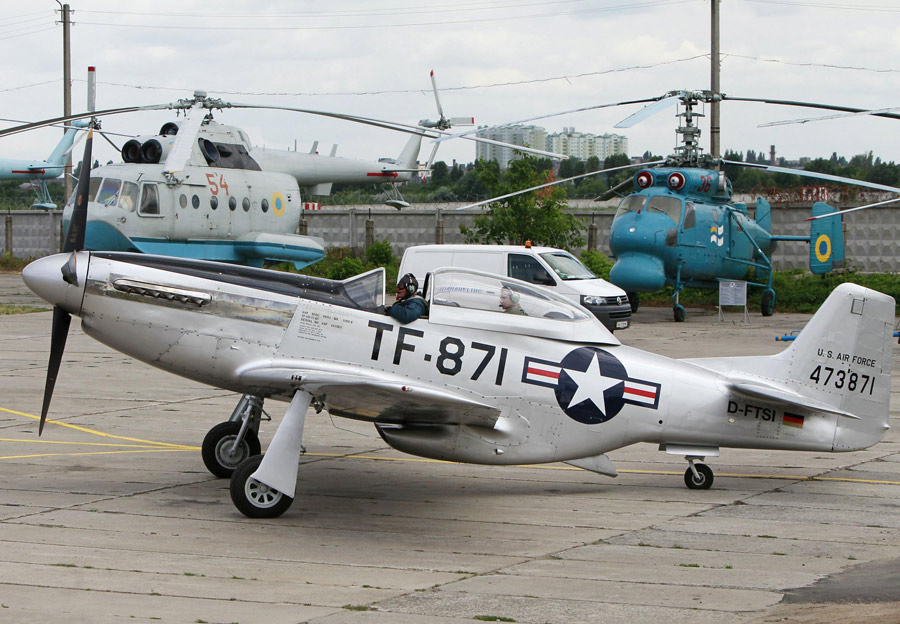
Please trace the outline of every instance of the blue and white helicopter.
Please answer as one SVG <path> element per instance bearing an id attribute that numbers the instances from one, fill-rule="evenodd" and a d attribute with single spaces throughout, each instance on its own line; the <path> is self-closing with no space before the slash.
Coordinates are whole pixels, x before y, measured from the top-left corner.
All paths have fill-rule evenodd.
<path id="1" fill-rule="evenodd" d="M 68 126 L 62 138 L 48 157 L 44 160 L 39 160 L 0 158 L 0 180 L 19 180 L 31 182 L 36 194 L 35 208 L 56 209 L 47 186 L 47 181 L 55 179 L 66 173 L 67 163 L 79 129 L 87 127 L 88 122 L 76 120 Z"/>

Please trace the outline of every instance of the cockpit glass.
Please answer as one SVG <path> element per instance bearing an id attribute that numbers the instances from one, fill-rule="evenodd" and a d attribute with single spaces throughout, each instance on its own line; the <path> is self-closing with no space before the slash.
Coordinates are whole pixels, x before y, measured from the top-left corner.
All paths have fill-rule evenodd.
<path id="1" fill-rule="evenodd" d="M 446 306 L 476 311 L 483 311 L 508 315 L 510 323 L 515 323 L 515 316 L 527 316 L 564 321 L 578 321 L 589 318 L 588 313 L 561 296 L 532 288 L 525 284 L 511 280 L 506 280 L 498 276 L 485 275 L 466 271 L 446 271 L 438 270 L 432 275 L 431 298 L 432 306 Z M 432 315 L 436 311 L 432 307 Z"/>
<path id="2" fill-rule="evenodd" d="M 676 225 L 680 224 L 682 208 L 682 200 L 676 197 L 658 195 L 650 198 L 647 209 L 648 211 L 653 212 L 665 213 L 673 220 Z"/>
<path id="3" fill-rule="evenodd" d="M 563 252 L 546 252 L 539 254 L 559 276 L 563 280 L 595 279 L 596 277 L 591 271 L 578 260 L 570 254 Z"/>
<path id="4" fill-rule="evenodd" d="M 98 177 L 93 177 L 90 179 L 89 194 L 88 201 L 95 201 L 95 198 L 101 183 L 102 179 Z M 74 202 L 74 198 L 76 193 L 72 193 L 70 201 Z"/>
<path id="5" fill-rule="evenodd" d="M 646 202 L 647 197 L 643 195 L 629 195 L 623 199 L 620 203 L 614 218 L 618 218 L 622 214 L 629 212 L 637 212 L 641 210 Z"/>
<path id="6" fill-rule="evenodd" d="M 378 308 L 384 306 L 385 278 L 385 272 L 383 268 L 379 268 L 347 280 L 343 284 L 346 293 L 350 300 L 361 308 L 366 309 Z"/>
<path id="7" fill-rule="evenodd" d="M 137 204 L 138 192 L 138 186 L 135 182 L 124 181 L 118 200 L 118 207 L 123 210 L 133 212 Z"/>
<path id="8" fill-rule="evenodd" d="M 694 204 L 690 202 L 686 202 L 684 220 L 683 225 L 683 229 L 689 229 L 695 227 L 695 208 Z"/>
<path id="9" fill-rule="evenodd" d="M 103 181 L 95 200 L 96 202 L 111 205 L 115 203 L 118 194 L 121 187 L 121 180 L 112 178 L 105 178 Z"/>

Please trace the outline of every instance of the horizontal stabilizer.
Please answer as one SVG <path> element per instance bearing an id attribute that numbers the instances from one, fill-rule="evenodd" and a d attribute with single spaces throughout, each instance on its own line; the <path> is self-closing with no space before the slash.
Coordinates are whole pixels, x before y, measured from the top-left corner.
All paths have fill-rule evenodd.
<path id="1" fill-rule="evenodd" d="M 734 393 L 750 398 L 760 399 L 780 404 L 785 407 L 793 409 L 810 409 L 838 415 L 854 419 L 860 419 L 856 415 L 823 402 L 800 394 L 796 392 L 756 383 L 730 383 L 729 387 Z"/>

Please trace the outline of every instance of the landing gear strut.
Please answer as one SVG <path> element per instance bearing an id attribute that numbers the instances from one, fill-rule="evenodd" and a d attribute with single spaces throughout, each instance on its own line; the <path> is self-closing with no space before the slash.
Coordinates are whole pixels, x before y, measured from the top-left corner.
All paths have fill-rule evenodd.
<path id="1" fill-rule="evenodd" d="M 258 396 L 244 395 L 237 404 L 229 420 L 218 424 L 209 430 L 202 443 L 201 453 L 204 464 L 213 475 L 222 478 L 230 477 L 241 462 L 254 455 L 260 454 L 261 448 L 258 436 L 258 432 L 263 411 L 263 398 Z"/>
<path id="2" fill-rule="evenodd" d="M 689 464 L 689 468 L 685 471 L 684 479 L 686 486 L 690 489 L 709 489 L 713 483 L 714 478 L 713 471 L 706 465 L 702 463 L 695 463 L 695 459 L 689 457 L 687 460 Z"/>

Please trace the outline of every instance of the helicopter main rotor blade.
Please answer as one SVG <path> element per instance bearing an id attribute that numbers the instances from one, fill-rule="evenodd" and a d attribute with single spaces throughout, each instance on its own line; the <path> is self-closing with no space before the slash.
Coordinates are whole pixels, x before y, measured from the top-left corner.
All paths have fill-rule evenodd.
<path id="1" fill-rule="evenodd" d="M 633 184 L 633 177 L 628 179 L 624 180 L 615 186 L 611 188 L 601 195 L 595 198 L 594 201 L 605 201 L 612 198 L 614 195 L 618 195 L 621 190 L 631 184 Z"/>
<path id="2" fill-rule="evenodd" d="M 806 177 L 831 181 L 849 185 L 858 186 L 900 194 L 900 188 L 834 175 L 763 164 L 742 162 L 722 159 L 722 163 L 732 165 L 763 169 L 773 172 L 784 173 Z"/>
<path id="3" fill-rule="evenodd" d="M 802 124 L 812 122 L 851 117 L 862 116 L 875 116 L 894 111 L 900 110 L 900 107 L 890 107 L 888 108 L 873 110 L 866 110 L 858 112 L 840 113 L 816 117 L 801 118 L 788 120 L 782 120 L 760 124 L 756 127 L 769 127 L 793 124 Z"/>
<path id="4" fill-rule="evenodd" d="M 613 128 L 629 128 L 652 116 L 661 111 L 676 103 L 680 100 L 680 96 L 673 95 L 656 101 L 649 104 L 640 110 L 614 125 Z"/>
<path id="5" fill-rule="evenodd" d="M 77 284 L 76 252 L 84 247 L 92 152 L 93 128 L 88 131 L 83 155 L 81 172 L 76 189 L 73 212 L 63 247 L 63 252 L 72 254 L 69 263 L 63 266 L 61 279 L 71 284 Z M 39 427 L 39 436 L 42 434 L 56 382 L 72 318 L 67 311 L 58 305 L 53 308 L 53 317 L 51 331 L 51 345 Z"/>
<path id="6" fill-rule="evenodd" d="M 476 207 L 495 202 L 529 192 L 590 176 L 632 168 L 647 167 L 664 163 L 664 160 L 658 160 L 649 162 L 624 165 L 578 175 L 546 183 L 485 200 L 475 203 L 459 207 L 455 210 L 461 210 Z"/>
<path id="7" fill-rule="evenodd" d="M 825 110 L 831 110 L 849 113 L 869 113 L 868 109 L 800 101 L 781 100 L 765 98 L 747 98 L 727 96 L 723 93 L 721 96 L 722 100 L 753 102 L 810 108 L 815 108 Z M 892 109 L 887 109 L 884 111 L 875 111 L 870 113 L 877 116 L 894 119 L 900 119 L 900 114 L 886 112 Z"/>
<path id="8" fill-rule="evenodd" d="M 185 117 L 179 129 L 174 142 L 165 161 L 163 169 L 163 174 L 171 174 L 182 170 L 190 157 L 196 139 L 204 120 L 202 103 L 198 102 L 185 112 Z"/>
<path id="9" fill-rule="evenodd" d="M 890 199 L 878 202 L 843 210 L 838 211 L 807 218 L 806 221 L 812 221 L 824 218 L 839 216 L 849 213 L 892 203 L 900 202 L 900 197 Z"/>
<path id="10" fill-rule="evenodd" d="M 467 136 L 474 133 L 487 131 L 533 121 L 587 111 L 633 104 L 653 102 L 670 97 L 670 93 L 666 95 L 648 98 L 596 105 L 589 106 L 541 115 L 484 128 L 451 134 L 436 140 L 435 142 L 441 142 L 445 140 Z"/>

